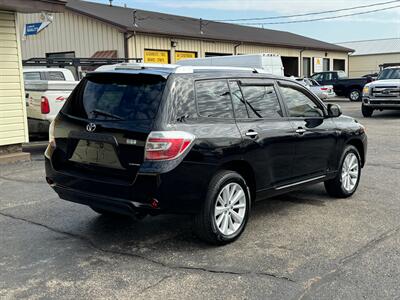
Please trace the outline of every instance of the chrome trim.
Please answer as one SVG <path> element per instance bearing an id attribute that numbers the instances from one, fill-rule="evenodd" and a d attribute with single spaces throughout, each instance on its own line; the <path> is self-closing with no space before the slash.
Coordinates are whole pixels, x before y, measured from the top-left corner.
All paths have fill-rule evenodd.
<path id="1" fill-rule="evenodd" d="M 288 188 L 294 186 L 313 181 L 324 178 L 325 177 L 327 176 L 325 175 L 321 175 L 323 176 L 319 176 L 305 180 L 304 180 L 294 183 L 282 186 L 275 188 L 276 190 L 280 190 Z"/>

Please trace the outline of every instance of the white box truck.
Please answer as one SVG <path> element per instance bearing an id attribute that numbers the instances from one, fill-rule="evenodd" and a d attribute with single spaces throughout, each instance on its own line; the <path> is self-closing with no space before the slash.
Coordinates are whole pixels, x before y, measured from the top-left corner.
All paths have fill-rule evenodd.
<path id="1" fill-rule="evenodd" d="M 280 76 L 284 76 L 284 69 L 280 55 L 275 54 L 265 53 L 260 54 L 238 55 L 220 56 L 203 58 L 187 59 L 181 60 L 177 62 L 178 65 L 187 66 L 216 66 L 237 67 L 241 67 L 261 69 L 268 73 Z"/>

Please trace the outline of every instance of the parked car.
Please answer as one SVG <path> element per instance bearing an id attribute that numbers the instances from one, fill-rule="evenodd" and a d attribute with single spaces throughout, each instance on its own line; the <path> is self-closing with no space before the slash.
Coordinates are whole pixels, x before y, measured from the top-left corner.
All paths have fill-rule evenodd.
<path id="1" fill-rule="evenodd" d="M 362 125 L 352 118 L 343 116 L 338 105 L 330 104 L 326 105 L 305 87 L 293 80 L 262 73 L 255 73 L 253 69 L 161 66 L 157 69 L 132 64 L 117 66 L 88 74 L 75 89 L 50 127 L 50 142 L 45 154 L 46 180 L 62 199 L 87 205 L 100 214 L 139 216 L 167 213 L 185 213 L 194 215 L 195 230 L 199 237 L 211 243 L 222 244 L 231 242 L 238 238 L 245 228 L 254 201 L 302 188 L 307 185 L 324 182 L 327 193 L 335 197 L 349 197 L 356 191 L 366 158 L 367 138 Z"/>
<path id="2" fill-rule="evenodd" d="M 265 53 L 259 53 L 261 54 L 237 55 L 233 55 L 210 57 L 204 58 L 184 59 L 177 62 L 178 65 L 189 66 L 213 66 L 236 67 L 243 67 L 254 68 L 259 69 L 271 74 L 280 76 L 284 76 L 284 69 L 281 57 L 277 54 Z"/>
<path id="3" fill-rule="evenodd" d="M 297 78 L 296 80 L 300 83 L 305 86 L 318 96 L 321 100 L 325 100 L 333 97 L 337 95 L 333 92 L 333 86 L 331 85 L 321 85 L 316 81 L 314 79 L 308 78 Z"/>
<path id="4" fill-rule="evenodd" d="M 30 136 L 47 135 L 50 123 L 56 116 L 64 104 L 69 95 L 79 82 L 77 81 L 59 81 L 37 80 L 25 80 L 25 93 L 27 110 L 28 126 Z"/>
<path id="5" fill-rule="evenodd" d="M 372 78 L 372 80 L 376 80 L 379 74 L 380 73 L 375 72 L 375 73 L 366 74 L 361 77 L 366 78 Z"/>
<path id="6" fill-rule="evenodd" d="M 39 80 L 62 81 L 75 81 L 74 75 L 73 74 L 69 69 L 61 68 L 56 68 L 28 67 L 24 67 L 23 72 L 24 81 L 25 80 Z"/>
<path id="7" fill-rule="evenodd" d="M 363 92 L 362 109 L 362 113 L 364 117 L 371 117 L 374 111 L 375 110 L 400 109 L 400 66 L 395 67 L 389 67 L 381 71 L 376 81 L 374 81 L 365 85 Z"/>
<path id="8" fill-rule="evenodd" d="M 311 78 L 315 80 L 322 85 L 332 85 L 335 93 L 340 96 L 348 97 L 352 101 L 360 101 L 362 97 L 362 91 L 365 84 L 372 81 L 372 78 L 348 78 L 344 71 L 328 71 L 326 72 L 321 72 L 313 74 Z"/>

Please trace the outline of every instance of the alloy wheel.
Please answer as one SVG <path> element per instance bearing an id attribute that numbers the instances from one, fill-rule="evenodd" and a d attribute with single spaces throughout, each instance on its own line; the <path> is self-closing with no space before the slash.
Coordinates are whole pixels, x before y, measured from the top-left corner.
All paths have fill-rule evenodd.
<path id="1" fill-rule="evenodd" d="M 214 221 L 216 226 L 221 233 L 227 236 L 231 235 L 237 232 L 245 220 L 245 216 L 247 207 L 246 202 L 246 196 L 244 190 L 240 184 L 236 183 L 229 183 L 223 187 L 219 194 L 215 203 Z"/>
<path id="2" fill-rule="evenodd" d="M 358 182 L 359 178 L 359 168 L 360 168 L 358 159 L 356 155 L 351 152 L 346 155 L 346 156 L 343 162 L 341 176 L 341 180 L 343 189 L 347 192 L 350 193 L 354 190 Z"/>

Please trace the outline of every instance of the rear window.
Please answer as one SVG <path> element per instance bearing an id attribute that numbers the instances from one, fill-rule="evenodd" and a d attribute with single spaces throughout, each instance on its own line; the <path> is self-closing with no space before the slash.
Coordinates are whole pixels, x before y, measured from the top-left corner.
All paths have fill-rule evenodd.
<path id="1" fill-rule="evenodd" d="M 40 72 L 24 72 L 23 74 L 24 80 L 41 80 Z"/>
<path id="2" fill-rule="evenodd" d="M 49 71 L 47 74 L 48 80 L 59 81 L 65 81 L 65 78 L 63 73 L 58 71 Z"/>
<path id="3" fill-rule="evenodd" d="M 103 74 L 98 76 L 94 75 L 86 77 L 82 82 L 79 89 L 74 93 L 63 110 L 64 113 L 77 117 L 94 120 L 150 120 L 155 118 L 162 96 L 165 87 L 166 79 L 160 76 L 150 75 L 129 75 Z"/>
<path id="4" fill-rule="evenodd" d="M 230 91 L 226 80 L 207 80 L 205 81 L 200 81 L 196 82 L 196 96 L 199 114 L 204 117 L 217 118 L 233 118 L 233 112 Z"/>

